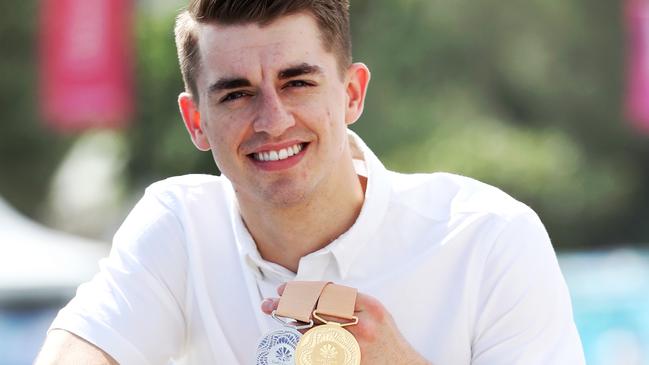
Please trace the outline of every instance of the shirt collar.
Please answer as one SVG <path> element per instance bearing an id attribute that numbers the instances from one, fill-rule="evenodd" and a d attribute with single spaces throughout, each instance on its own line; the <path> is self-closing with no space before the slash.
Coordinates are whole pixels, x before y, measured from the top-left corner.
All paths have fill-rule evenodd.
<path id="1" fill-rule="evenodd" d="M 356 222 L 344 233 L 327 246 L 308 255 L 318 255 L 331 253 L 336 261 L 338 272 L 341 279 L 345 279 L 355 260 L 361 253 L 382 223 L 389 202 L 390 188 L 386 169 L 375 155 L 366 145 L 359 136 L 352 131 L 348 130 L 349 141 L 356 170 L 359 175 L 367 177 L 367 183 L 364 202 Z M 255 274 L 259 278 L 269 273 L 282 281 L 292 280 L 295 276 L 291 271 L 279 265 L 267 261 L 262 258 L 255 244 L 240 215 L 240 210 L 233 191 L 231 187 L 231 214 L 232 224 L 239 253 L 246 264 Z"/>
<path id="2" fill-rule="evenodd" d="M 253 273 L 257 280 L 261 281 L 269 276 L 271 280 L 279 283 L 292 280 L 295 276 L 294 273 L 280 265 L 264 260 L 261 256 L 254 241 L 241 216 L 239 207 L 233 187 L 230 189 L 231 198 L 230 216 L 234 234 L 235 242 L 240 256 L 243 262 Z"/>
<path id="3" fill-rule="evenodd" d="M 358 135 L 351 131 L 348 131 L 353 156 L 357 161 L 362 160 L 366 169 L 367 183 L 364 202 L 359 215 L 356 221 L 349 230 L 344 233 L 325 248 L 330 248 L 337 262 L 340 278 L 345 279 L 358 256 L 362 253 L 368 243 L 382 224 L 390 197 L 390 187 L 386 169 L 379 160 Z"/>

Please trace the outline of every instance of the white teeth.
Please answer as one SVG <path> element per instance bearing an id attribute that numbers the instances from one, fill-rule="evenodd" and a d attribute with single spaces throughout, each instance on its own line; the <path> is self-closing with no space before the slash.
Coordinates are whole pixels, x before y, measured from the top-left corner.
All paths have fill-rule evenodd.
<path id="1" fill-rule="evenodd" d="M 253 156 L 256 160 L 263 161 L 274 161 L 283 160 L 287 158 L 295 155 L 299 153 L 302 149 L 302 144 L 296 144 L 296 145 L 289 147 L 281 149 L 278 151 L 270 150 L 272 151 L 258 152 L 253 154 Z"/>

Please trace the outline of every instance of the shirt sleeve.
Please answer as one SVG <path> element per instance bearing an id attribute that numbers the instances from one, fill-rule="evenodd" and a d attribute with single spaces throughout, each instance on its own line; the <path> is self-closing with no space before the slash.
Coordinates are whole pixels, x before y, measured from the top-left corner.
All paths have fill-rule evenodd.
<path id="1" fill-rule="evenodd" d="M 109 257 L 101 260 L 99 273 L 89 282 L 81 285 L 68 305 L 60 311 L 49 329 L 64 329 L 77 335 L 94 344 L 109 354 L 121 364 L 164 364 L 182 350 L 185 338 L 184 301 L 186 289 L 186 252 L 182 244 L 182 229 L 178 220 L 153 194 L 147 192 L 129 215 L 116 234 Z"/>
<path id="2" fill-rule="evenodd" d="M 585 364 L 582 347 L 573 318 L 569 292 L 559 268 L 555 253 L 545 229 L 535 213 L 528 209 L 510 219 L 496 240 L 487 259 L 477 300 L 476 321 L 472 343 L 472 365 L 536 365 L 557 364 L 576 365 Z"/>

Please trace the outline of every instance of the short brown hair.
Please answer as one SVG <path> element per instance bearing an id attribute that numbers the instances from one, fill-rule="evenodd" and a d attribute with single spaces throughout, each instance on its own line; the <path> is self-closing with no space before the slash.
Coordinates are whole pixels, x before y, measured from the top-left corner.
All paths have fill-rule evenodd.
<path id="1" fill-rule="evenodd" d="M 320 30 L 324 49 L 335 54 L 341 74 L 351 63 L 351 42 L 349 26 L 349 0 L 190 0 L 189 7 L 177 17 L 175 29 L 175 38 L 181 70 L 186 91 L 191 93 L 197 103 L 199 98 L 196 82 L 197 75 L 200 69 L 200 53 L 198 49 L 198 43 L 197 24 L 202 23 L 208 23 L 213 22 L 226 25 L 253 23 L 264 25 L 268 24 L 282 16 L 303 12 L 313 15 Z"/>

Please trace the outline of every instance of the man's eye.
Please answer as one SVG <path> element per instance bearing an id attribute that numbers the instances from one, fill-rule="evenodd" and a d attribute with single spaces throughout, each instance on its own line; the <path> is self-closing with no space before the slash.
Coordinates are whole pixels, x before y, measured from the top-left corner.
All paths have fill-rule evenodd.
<path id="1" fill-rule="evenodd" d="M 291 80 L 293 81 L 289 81 L 286 85 L 286 87 L 304 87 L 313 86 L 312 84 L 303 80 Z"/>
<path id="2" fill-rule="evenodd" d="M 229 93 L 222 98 L 221 101 L 222 102 L 226 102 L 235 100 L 248 95 L 247 93 L 240 91 L 235 91 L 237 92 L 233 92 Z"/>

